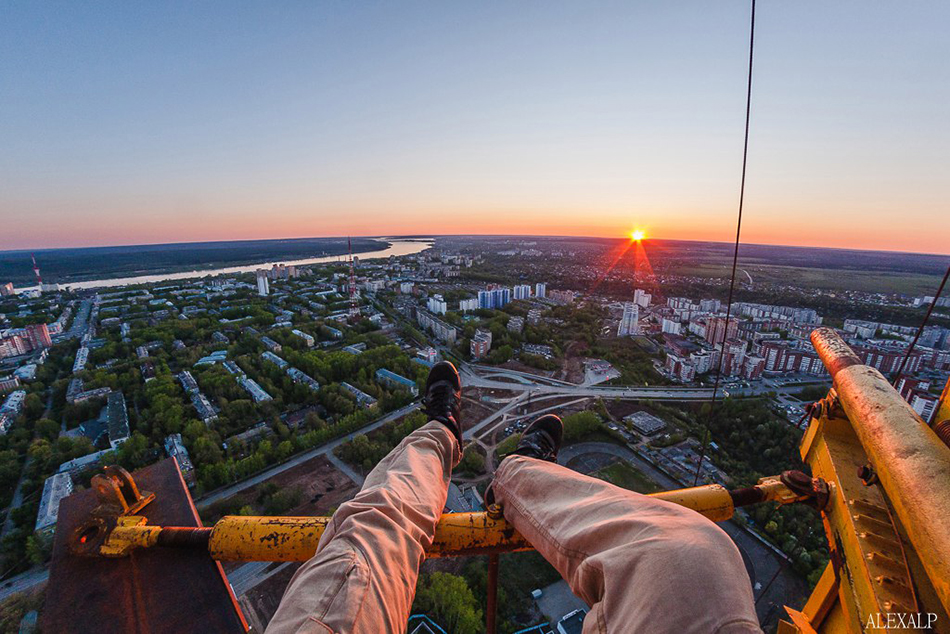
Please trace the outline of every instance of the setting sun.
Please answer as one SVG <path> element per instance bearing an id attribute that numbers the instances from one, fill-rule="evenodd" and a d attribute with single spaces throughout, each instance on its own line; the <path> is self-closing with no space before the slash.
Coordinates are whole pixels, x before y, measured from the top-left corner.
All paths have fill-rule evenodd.
<path id="1" fill-rule="evenodd" d="M 637 229 L 631 232 L 631 240 L 637 242 L 642 241 L 645 237 L 645 231 Z"/>

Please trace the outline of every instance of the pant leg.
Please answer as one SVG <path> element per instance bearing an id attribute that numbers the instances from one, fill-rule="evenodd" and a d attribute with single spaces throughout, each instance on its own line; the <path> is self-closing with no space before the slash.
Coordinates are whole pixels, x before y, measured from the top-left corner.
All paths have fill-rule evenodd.
<path id="1" fill-rule="evenodd" d="M 360 492 L 336 511 L 322 536 L 315 555 L 299 569 L 286 589 L 276 614 L 267 627 L 267 634 L 334 632 L 378 634 L 405 631 L 414 595 L 419 568 L 433 539 L 435 527 L 445 506 L 452 467 L 461 459 L 458 443 L 453 434 L 440 422 L 430 422 L 408 436 L 370 472 Z"/>
<path id="2" fill-rule="evenodd" d="M 557 569 L 576 595 L 593 607 L 584 622 L 584 634 L 622 632 L 727 634 L 760 632 L 749 579 L 737 547 L 719 527 L 696 512 L 677 505 L 641 495 L 551 463 L 513 455 L 502 462 L 495 476 L 493 488 L 497 501 L 503 505 L 505 518 Z"/>

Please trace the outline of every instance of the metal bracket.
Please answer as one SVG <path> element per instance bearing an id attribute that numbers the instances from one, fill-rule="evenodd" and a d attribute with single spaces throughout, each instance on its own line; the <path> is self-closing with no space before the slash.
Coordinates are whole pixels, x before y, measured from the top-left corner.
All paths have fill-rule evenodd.
<path id="1" fill-rule="evenodd" d="M 71 553 L 81 556 L 105 556 L 109 557 L 124 556 L 129 549 L 121 546 L 117 547 L 110 538 L 117 526 L 136 526 L 146 524 L 146 519 L 135 514 L 155 499 L 155 494 L 147 491 L 140 491 L 131 475 L 123 467 L 107 466 L 102 474 L 98 474 L 92 478 L 91 485 L 99 502 L 88 519 L 74 529 L 69 539 L 69 549 Z"/>
<path id="2" fill-rule="evenodd" d="M 103 474 L 98 474 L 92 478 L 91 484 L 96 494 L 99 504 L 93 512 L 94 515 L 116 517 L 126 515 L 133 515 L 155 499 L 155 494 L 147 491 L 140 492 L 133 478 L 124 468 L 116 466 L 106 466 Z"/>
<path id="3" fill-rule="evenodd" d="M 842 417 L 844 413 L 839 400 L 836 390 L 831 388 L 827 396 L 815 402 L 806 405 L 805 409 L 808 416 L 815 419 L 835 417 Z"/>
<path id="4" fill-rule="evenodd" d="M 831 489 L 828 482 L 821 478 L 813 478 L 800 471 L 793 470 L 783 472 L 780 476 L 780 480 L 784 484 L 791 490 L 800 495 L 804 495 L 808 498 L 807 502 L 819 511 L 823 510 L 827 505 L 829 501 L 831 493 Z"/>

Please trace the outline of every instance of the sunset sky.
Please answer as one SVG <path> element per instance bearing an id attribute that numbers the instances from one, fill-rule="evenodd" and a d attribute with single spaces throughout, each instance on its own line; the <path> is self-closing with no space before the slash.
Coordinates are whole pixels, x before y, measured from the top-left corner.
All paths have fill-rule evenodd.
<path id="1" fill-rule="evenodd" d="M 733 1 L 536 2 L 3 3 L 0 18 L 0 249 L 339 235 L 514 234 L 621 236 L 640 226 L 650 237 L 728 241 L 734 239 L 744 111 L 749 2 Z M 950 36 L 950 4 L 945 0 L 885 1 L 760 0 L 744 242 L 950 253 Z"/>

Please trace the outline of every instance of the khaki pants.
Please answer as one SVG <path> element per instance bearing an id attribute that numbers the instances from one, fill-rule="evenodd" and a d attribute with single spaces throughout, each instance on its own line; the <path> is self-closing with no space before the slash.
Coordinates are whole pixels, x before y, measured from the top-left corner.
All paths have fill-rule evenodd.
<path id="1" fill-rule="evenodd" d="M 759 632 L 750 584 L 738 550 L 729 537 L 713 523 L 691 510 L 622 489 L 551 463 L 515 455 L 503 461 L 496 474 L 493 488 L 507 518 L 560 573 L 575 593 L 593 607 L 584 622 L 584 633 L 620 632 L 729 634 Z M 405 631 L 421 564 L 446 500 L 451 470 L 461 457 L 456 439 L 441 423 L 431 422 L 408 436 L 370 473 L 361 491 L 335 513 L 312 559 L 304 564 L 292 579 L 266 632 L 270 634 L 297 632 L 378 634 Z"/>

